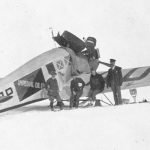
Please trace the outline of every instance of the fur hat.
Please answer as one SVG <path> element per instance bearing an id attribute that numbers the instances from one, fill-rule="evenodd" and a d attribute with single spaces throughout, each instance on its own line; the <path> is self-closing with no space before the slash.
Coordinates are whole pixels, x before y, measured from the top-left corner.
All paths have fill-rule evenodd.
<path id="1" fill-rule="evenodd" d="M 116 62 L 116 60 L 114 59 L 110 59 L 110 62 Z"/>
<path id="2" fill-rule="evenodd" d="M 85 44 L 90 44 L 96 46 L 96 38 L 92 37 L 88 37 L 85 42 L 87 43 Z"/>

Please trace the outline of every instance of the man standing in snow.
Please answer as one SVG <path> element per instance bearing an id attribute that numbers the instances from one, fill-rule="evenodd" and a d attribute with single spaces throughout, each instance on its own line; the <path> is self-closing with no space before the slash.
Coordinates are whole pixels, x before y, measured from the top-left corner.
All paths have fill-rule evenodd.
<path id="1" fill-rule="evenodd" d="M 55 98 L 57 100 L 57 104 L 60 108 L 61 110 L 63 105 L 63 104 L 59 94 L 59 89 L 56 77 L 56 72 L 55 71 L 51 71 L 51 75 L 52 77 L 47 80 L 46 84 L 46 88 L 48 92 L 48 96 L 50 101 L 50 107 L 52 111 L 54 110 L 53 106 L 54 100 Z"/>
<path id="2" fill-rule="evenodd" d="M 106 79 L 107 87 L 111 87 L 111 90 L 112 88 L 114 98 L 115 104 L 116 105 L 122 104 L 121 91 L 120 85 L 121 86 L 123 81 L 122 74 L 122 68 L 115 65 L 116 60 L 112 59 L 110 59 L 110 64 L 111 68 L 108 70 L 108 74 Z"/>
<path id="3" fill-rule="evenodd" d="M 82 79 L 82 78 L 77 77 L 76 74 L 73 73 L 72 76 L 73 78 L 70 85 L 71 93 L 70 104 L 70 108 L 74 107 L 78 108 L 79 103 L 79 99 L 82 95 L 83 93 L 83 89 L 85 85 L 85 83 Z"/>
<path id="4" fill-rule="evenodd" d="M 92 101 L 96 101 L 96 95 L 100 93 L 104 90 L 105 84 L 105 82 L 102 76 L 102 75 L 97 73 L 96 70 L 93 69 L 91 72 L 90 83 L 90 90 L 88 96 L 90 99 L 92 105 Z"/>

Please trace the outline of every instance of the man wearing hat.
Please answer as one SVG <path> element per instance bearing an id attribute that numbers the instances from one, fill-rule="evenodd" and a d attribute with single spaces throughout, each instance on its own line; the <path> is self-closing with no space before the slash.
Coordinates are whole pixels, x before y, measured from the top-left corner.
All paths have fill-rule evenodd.
<path id="1" fill-rule="evenodd" d="M 93 37 L 88 37 L 85 42 L 86 49 L 83 53 L 87 58 L 89 63 L 90 69 L 92 69 L 96 70 L 98 67 L 99 63 L 98 58 L 99 58 L 99 54 L 97 49 L 95 49 L 96 43 L 96 39 Z"/>
<path id="2" fill-rule="evenodd" d="M 78 108 L 79 103 L 79 99 L 82 95 L 83 93 L 83 89 L 85 85 L 85 83 L 82 78 L 77 77 L 77 76 L 74 72 L 72 75 L 73 78 L 70 85 L 71 94 L 70 101 L 70 108 L 74 107 Z"/>
<path id="3" fill-rule="evenodd" d="M 107 77 L 106 79 L 107 87 L 111 87 L 111 90 L 112 88 L 114 98 L 115 104 L 116 105 L 122 104 L 121 91 L 120 85 L 121 86 L 123 81 L 122 74 L 122 68 L 115 65 L 116 60 L 114 59 L 110 59 L 110 67 L 111 67 L 108 71 Z"/>
<path id="4" fill-rule="evenodd" d="M 88 58 L 88 61 L 91 57 L 92 58 L 98 59 L 99 57 L 97 53 L 97 50 L 95 49 L 96 43 L 96 39 L 93 37 L 88 37 L 85 42 L 86 49 L 85 54 Z"/>
<path id="5" fill-rule="evenodd" d="M 50 101 L 50 106 L 51 110 L 54 110 L 53 106 L 54 100 L 55 98 L 57 100 L 57 104 L 60 108 L 61 110 L 62 108 L 62 106 L 63 104 L 59 94 L 59 90 L 58 83 L 56 77 L 56 72 L 55 71 L 51 71 L 51 77 L 47 80 L 46 84 L 46 88 L 48 92 L 48 96 Z"/>

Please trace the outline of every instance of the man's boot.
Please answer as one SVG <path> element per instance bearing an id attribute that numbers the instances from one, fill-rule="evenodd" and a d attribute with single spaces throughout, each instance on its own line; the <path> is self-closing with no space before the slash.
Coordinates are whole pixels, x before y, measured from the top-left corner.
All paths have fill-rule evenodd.
<path id="1" fill-rule="evenodd" d="M 73 106 L 73 101 L 71 100 L 70 99 L 70 103 L 69 107 L 72 108 Z"/>
<path id="2" fill-rule="evenodd" d="M 54 109 L 53 104 L 53 102 L 50 102 L 50 108 L 53 112 Z"/>
<path id="3" fill-rule="evenodd" d="M 76 103 L 75 107 L 78 108 L 79 104 L 79 100 L 75 100 L 77 101 L 74 103 Z"/>
<path id="4" fill-rule="evenodd" d="M 63 103 L 62 102 L 58 102 L 59 104 L 60 110 L 64 109 L 63 108 Z"/>
<path id="5" fill-rule="evenodd" d="M 74 99 L 73 102 L 73 107 L 76 107 L 76 99 Z"/>
<path id="6" fill-rule="evenodd" d="M 96 99 L 95 102 L 95 108 L 97 106 L 101 106 L 101 103 L 99 99 Z"/>

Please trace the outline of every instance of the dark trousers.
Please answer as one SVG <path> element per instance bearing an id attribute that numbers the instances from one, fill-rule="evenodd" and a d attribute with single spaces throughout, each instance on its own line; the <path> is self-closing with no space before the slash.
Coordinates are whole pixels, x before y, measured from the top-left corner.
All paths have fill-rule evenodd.
<path id="1" fill-rule="evenodd" d="M 71 109 L 73 107 L 78 107 L 79 105 L 79 98 L 82 96 L 83 90 L 78 91 L 74 92 L 71 94 L 70 101 L 70 105 Z"/>
<path id="2" fill-rule="evenodd" d="M 58 104 L 61 110 L 62 108 L 62 101 L 60 96 L 58 92 L 55 92 L 55 95 L 53 92 L 53 94 L 49 92 L 48 91 L 48 95 L 50 102 L 50 106 L 52 110 L 53 108 L 54 99 L 56 99 Z"/>
<path id="3" fill-rule="evenodd" d="M 114 98 L 115 104 L 116 105 L 122 104 L 122 101 L 121 90 L 120 86 L 119 86 L 114 83 L 111 84 L 111 90 L 112 88 Z"/>
<path id="4" fill-rule="evenodd" d="M 97 89 L 93 90 L 91 88 L 88 94 L 88 97 L 92 99 L 92 100 L 96 100 L 96 95 L 102 92 L 100 91 L 102 90 Z"/>

